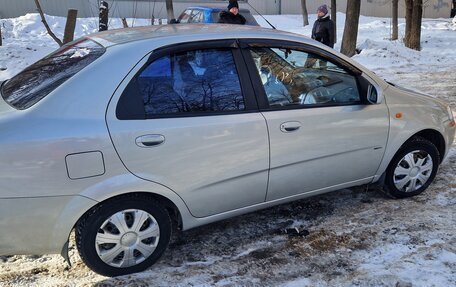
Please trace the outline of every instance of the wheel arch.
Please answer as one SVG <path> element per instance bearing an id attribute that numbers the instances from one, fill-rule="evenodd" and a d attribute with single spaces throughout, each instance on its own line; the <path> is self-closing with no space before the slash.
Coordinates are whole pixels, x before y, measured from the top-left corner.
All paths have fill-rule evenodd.
<path id="1" fill-rule="evenodd" d="M 432 129 L 426 129 L 418 132 L 411 136 L 407 141 L 402 144 L 401 148 L 417 137 L 423 138 L 429 141 L 436 146 L 436 147 L 439 152 L 440 157 L 440 161 L 439 164 L 441 163 L 445 154 L 446 150 L 445 140 L 443 136 L 439 131 Z"/>
<path id="2" fill-rule="evenodd" d="M 405 146 L 410 142 L 417 138 L 423 138 L 429 141 L 435 145 L 440 155 L 439 160 L 440 160 L 439 164 L 441 163 L 445 154 L 446 150 L 445 141 L 443 136 L 438 130 L 427 128 L 429 129 L 424 129 L 416 132 L 408 137 L 401 145 L 396 145 L 398 146 L 394 152 L 389 154 L 389 156 L 385 156 L 384 160 L 386 159 L 378 170 L 382 172 L 379 173 L 373 181 L 374 186 L 383 186 L 387 169 L 390 163 L 396 154 Z"/>
<path id="3" fill-rule="evenodd" d="M 178 207 L 172 200 L 168 198 L 163 195 L 157 193 L 141 191 L 133 191 L 114 195 L 97 202 L 91 201 L 96 203 L 86 207 L 84 211 L 80 213 L 76 220 L 73 221 L 71 227 L 65 232 L 66 240 L 62 245 L 60 253 L 62 257 L 66 260 L 69 265 L 71 265 L 68 253 L 69 251 L 69 239 L 71 234 L 78 224 L 85 216 L 101 206 L 102 205 L 114 200 L 124 197 L 146 197 L 156 201 L 156 202 L 164 207 L 167 211 L 171 219 L 172 223 L 172 227 L 171 227 L 173 231 L 182 230 L 183 226 L 183 218 L 181 210 Z M 68 217 L 64 220 L 62 219 L 61 223 L 68 220 Z M 60 230 L 64 226 L 60 226 Z M 185 212 L 186 210 L 182 211 Z"/>
<path id="4" fill-rule="evenodd" d="M 433 142 L 428 138 L 420 136 L 418 132 L 406 141 L 398 150 L 390 162 L 387 169 L 382 176 L 382 190 L 389 196 L 393 198 L 404 198 L 414 196 L 419 194 L 426 190 L 433 181 L 436 175 L 439 165 L 441 161 L 437 144 L 439 142 Z M 396 170 L 402 160 L 407 162 L 406 166 L 399 166 L 402 170 L 397 176 L 400 178 L 396 178 Z M 415 153 L 420 154 L 423 152 L 424 151 L 425 158 L 421 156 L 422 162 L 415 161 Z M 424 159 L 432 156 L 431 164 L 429 166 Z M 405 160 L 405 155 L 411 155 L 413 152 L 412 159 Z M 412 175 L 410 172 L 415 169 L 416 173 Z M 433 133 L 428 134 L 424 133 L 424 135 L 430 136 L 428 135 L 434 136 Z M 422 173 L 422 177 L 418 178 L 418 174 Z M 421 172 L 422 166 L 425 169 Z"/>
<path id="5" fill-rule="evenodd" d="M 154 200 L 165 208 L 169 214 L 170 217 L 173 222 L 173 227 L 182 228 L 182 218 L 181 213 L 179 209 L 175 203 L 171 200 L 164 196 L 159 194 L 150 192 L 137 191 L 135 192 L 130 192 L 116 195 L 99 202 L 84 212 L 74 224 L 72 230 L 73 230 L 81 219 L 88 214 L 94 210 L 102 205 L 114 200 L 118 200 L 120 198 L 127 197 L 132 198 L 139 197 L 148 198 Z"/>
<path id="6" fill-rule="evenodd" d="M 83 262 L 91 269 L 97 273 L 106 276 L 116 276 L 139 272 L 153 265 L 161 256 L 168 246 L 174 227 L 173 221 L 178 220 L 179 212 L 176 207 L 171 201 L 164 197 L 156 194 L 144 192 L 131 192 L 126 194 L 116 195 L 98 203 L 87 211 L 79 218 L 74 227 L 77 250 Z M 95 245 L 103 244 L 97 241 L 96 237 L 100 229 L 100 224 L 108 220 L 103 216 L 108 216 L 109 222 L 114 214 L 125 213 L 126 209 L 133 210 L 143 210 L 145 214 L 152 215 L 153 221 L 158 222 L 159 234 L 148 236 L 159 237 L 159 241 L 155 241 L 151 247 L 150 253 L 143 253 L 143 260 L 138 262 L 129 262 L 127 266 L 112 265 L 102 259 L 100 252 Z M 132 233 L 127 229 L 123 230 L 119 228 L 124 235 Z M 126 249 L 134 248 L 133 245 L 123 245 Z M 129 257 L 125 254 L 121 257 L 131 258 L 136 257 L 133 254 Z M 134 230 L 139 233 L 140 225 L 137 225 Z M 138 239 L 135 238 L 131 243 L 135 246 Z M 119 246 L 113 248 L 118 250 Z M 119 241 L 120 245 L 125 244 Z M 126 216 L 124 219 L 126 224 Z"/>

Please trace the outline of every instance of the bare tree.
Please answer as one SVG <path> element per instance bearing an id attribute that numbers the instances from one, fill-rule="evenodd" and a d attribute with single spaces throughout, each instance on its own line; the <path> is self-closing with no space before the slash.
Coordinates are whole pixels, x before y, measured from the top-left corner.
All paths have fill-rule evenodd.
<path id="1" fill-rule="evenodd" d="M 166 4 L 167 14 L 168 19 L 167 20 L 168 24 L 172 23 L 175 18 L 174 17 L 173 4 L 173 0 L 166 0 Z"/>
<path id="2" fill-rule="evenodd" d="M 392 0 L 392 33 L 391 40 L 397 40 L 398 38 L 398 4 L 399 0 Z"/>
<path id="3" fill-rule="evenodd" d="M 107 2 L 106 1 L 102 1 L 100 2 L 99 13 L 99 32 L 108 30 L 108 26 L 109 10 L 109 6 Z"/>
<path id="4" fill-rule="evenodd" d="M 39 0 L 34 0 L 36 5 L 42 21 L 49 35 L 61 46 L 63 45 L 62 41 L 58 38 L 56 36 L 52 31 L 49 26 L 46 20 L 42 9 L 40 4 Z"/>
<path id="5" fill-rule="evenodd" d="M 406 32 L 404 40 L 405 46 L 412 49 L 420 50 L 421 46 L 420 47 L 421 33 L 421 27 L 423 11 L 423 0 L 406 0 Z"/>
<path id="6" fill-rule="evenodd" d="M 334 23 L 333 28 L 334 26 L 334 43 L 337 43 L 337 9 L 336 0 L 331 0 L 331 19 Z"/>
<path id="7" fill-rule="evenodd" d="M 301 0 L 301 4 L 303 20 L 303 26 L 305 26 L 309 25 L 308 14 L 307 8 L 306 5 L 306 0 Z"/>
<path id="8" fill-rule="evenodd" d="M 68 11 L 66 24 L 65 27 L 63 41 L 64 44 L 69 42 L 73 41 L 74 37 L 74 33 L 77 19 L 77 16 L 78 10 L 74 9 L 69 9 Z"/>
<path id="9" fill-rule="evenodd" d="M 421 29 L 423 10 L 423 0 L 415 0 L 414 3 L 412 17 L 412 25 L 411 34 L 409 40 L 409 44 L 407 47 L 417 50 L 421 49 L 420 43 L 421 39 Z"/>
<path id="10" fill-rule="evenodd" d="M 413 0 L 405 0 L 406 16 L 405 14 L 406 24 L 404 40 L 404 43 L 408 43 L 411 32 L 412 20 L 413 4 Z"/>
<path id="11" fill-rule="evenodd" d="M 361 4 L 360 0 L 348 0 L 347 3 L 346 17 L 343 36 L 341 48 L 341 53 L 342 53 L 350 57 L 356 54 L 356 46 L 358 31 L 360 12 L 360 8 Z"/>
<path id="12" fill-rule="evenodd" d="M 121 18 L 121 23 L 122 21 L 123 28 L 128 28 L 128 24 L 126 18 Z"/>

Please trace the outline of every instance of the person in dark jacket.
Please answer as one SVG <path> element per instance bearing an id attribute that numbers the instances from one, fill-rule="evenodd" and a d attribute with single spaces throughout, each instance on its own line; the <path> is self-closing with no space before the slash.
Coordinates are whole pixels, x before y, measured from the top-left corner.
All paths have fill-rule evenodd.
<path id="1" fill-rule="evenodd" d="M 227 11 L 221 11 L 219 15 L 219 19 L 218 23 L 239 24 L 243 25 L 246 23 L 246 19 L 239 13 L 239 6 L 237 0 L 230 0 L 227 9 Z"/>
<path id="2" fill-rule="evenodd" d="M 327 5 L 321 5 L 317 10 L 317 15 L 318 17 L 313 26 L 312 33 L 312 38 L 332 48 L 334 47 L 334 22 L 330 18 L 328 11 Z"/>

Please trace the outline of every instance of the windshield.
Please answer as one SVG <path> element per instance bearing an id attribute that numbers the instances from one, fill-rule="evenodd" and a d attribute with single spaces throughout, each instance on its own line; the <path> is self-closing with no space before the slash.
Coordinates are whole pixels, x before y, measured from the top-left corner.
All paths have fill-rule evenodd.
<path id="1" fill-rule="evenodd" d="M 64 46 L 30 66 L 3 84 L 1 88 L 2 96 L 5 101 L 15 108 L 21 110 L 26 109 L 38 102 L 67 80 L 98 58 L 105 52 L 105 48 L 89 39 L 84 39 Z"/>

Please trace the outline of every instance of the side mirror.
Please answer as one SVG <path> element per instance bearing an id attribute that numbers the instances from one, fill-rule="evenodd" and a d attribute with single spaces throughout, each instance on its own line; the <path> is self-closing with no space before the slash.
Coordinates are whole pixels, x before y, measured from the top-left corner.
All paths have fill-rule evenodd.
<path id="1" fill-rule="evenodd" d="M 367 98 L 368 102 L 372 104 L 378 104 L 382 102 L 382 96 L 380 88 L 375 86 L 371 84 L 370 83 L 368 87 Z"/>

